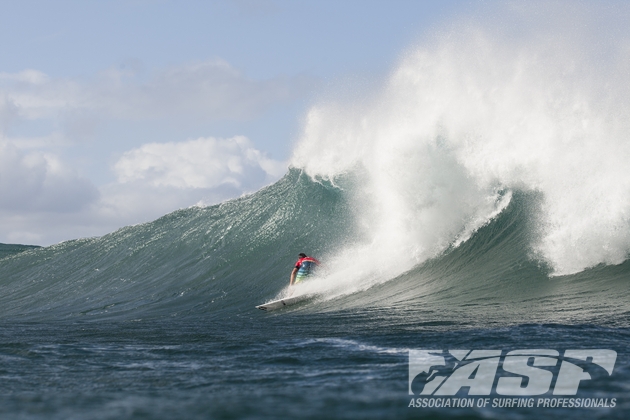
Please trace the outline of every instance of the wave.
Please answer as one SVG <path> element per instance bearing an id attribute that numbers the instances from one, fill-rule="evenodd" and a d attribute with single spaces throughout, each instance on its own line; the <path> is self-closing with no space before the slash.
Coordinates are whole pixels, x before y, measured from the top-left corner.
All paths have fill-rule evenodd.
<path id="1" fill-rule="evenodd" d="M 29 245 L 13 244 L 4 244 L 0 243 L 0 259 L 5 258 L 3 257 L 14 255 L 27 250 L 35 248 L 38 248 L 38 246 Z"/>
<path id="2" fill-rule="evenodd" d="M 313 183 L 298 170 L 293 170 L 279 182 L 252 195 L 206 208 L 196 207 L 176 211 L 153 222 L 124 228 L 102 237 L 69 241 L 50 247 L 28 250 L 0 261 L 0 280 L 4 293 L 0 296 L 1 316 L 5 318 L 34 319 L 90 317 L 104 317 L 126 319 L 194 314 L 219 314 L 226 310 L 233 314 L 246 310 L 286 285 L 297 253 L 307 249 L 309 253 L 322 254 L 339 235 L 348 231 L 349 218 L 339 217 L 346 213 L 347 202 L 337 187 L 321 183 Z"/>
<path id="3" fill-rule="evenodd" d="M 305 286 L 306 291 L 319 293 L 317 300 L 295 308 L 297 312 L 350 312 L 356 315 L 368 309 L 371 316 L 386 310 L 392 322 L 410 314 L 449 312 L 441 317 L 446 322 L 462 323 L 454 314 L 471 313 L 500 322 L 519 322 L 537 306 L 540 317 L 551 311 L 574 320 L 618 314 L 628 300 L 627 281 L 630 266 L 600 267 L 577 275 L 550 278 L 551 267 L 539 259 L 531 246 L 541 197 L 527 192 L 503 192 L 497 202 L 509 201 L 493 218 L 470 234 L 469 239 L 461 242 L 454 241 L 438 254 L 420 263 L 374 271 L 373 263 L 364 269 L 365 258 L 348 256 L 347 249 L 370 249 L 372 238 L 365 235 L 365 228 L 357 218 L 361 212 L 353 198 L 360 178 L 348 175 L 337 179 L 336 184 L 314 180 L 294 167 L 281 181 L 252 195 L 206 208 L 196 207 L 176 211 L 153 222 L 124 228 L 103 237 L 71 241 L 45 248 L 29 249 L 0 261 L 0 284 L 4 292 L 0 298 L 0 317 L 5 320 L 28 321 L 72 320 L 77 321 L 119 320 L 132 322 L 147 319 L 198 317 L 205 319 L 238 317 L 254 313 L 254 306 L 285 292 L 292 265 L 299 251 L 319 256 L 325 264 L 324 274 Z M 577 301 L 580 296 L 589 296 L 588 305 Z"/>

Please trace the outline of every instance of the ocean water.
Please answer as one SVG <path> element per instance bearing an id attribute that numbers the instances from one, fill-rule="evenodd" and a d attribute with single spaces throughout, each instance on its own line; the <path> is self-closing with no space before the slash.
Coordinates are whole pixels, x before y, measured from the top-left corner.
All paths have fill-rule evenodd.
<path id="1" fill-rule="evenodd" d="M 102 237 L 74 240 L 43 248 L 3 247 L 0 257 L 0 413 L 2 419 L 197 419 L 322 418 L 627 419 L 630 415 L 630 189 L 629 107 L 625 52 L 607 57 L 612 66 L 598 72 L 559 39 L 512 49 L 474 30 L 410 50 L 381 88 L 354 101 L 323 101 L 310 110 L 286 175 L 281 180 L 253 194 L 212 206 L 181 209 L 149 223 L 126 227 Z M 479 368 L 459 380 L 464 385 L 450 397 L 474 402 L 472 407 L 413 407 L 424 389 L 415 372 L 410 375 L 411 356 L 423 350 L 472 358 L 476 351 L 498 351 L 501 358 L 489 377 Z M 317 276 L 294 291 L 312 296 L 308 301 L 273 312 L 258 311 L 254 306 L 288 295 L 289 275 L 299 252 L 309 253 L 324 262 Z M 598 401 L 597 407 L 538 406 L 538 399 L 554 400 L 565 361 L 579 368 L 578 388 L 569 398 Z M 499 385 L 504 378 L 518 379 L 522 390 L 536 385 L 543 391 L 518 397 L 534 399 L 534 407 L 506 407 Z M 556 353 L 556 359 L 527 357 L 527 374 L 510 371 L 509 352 Z M 571 350 L 617 352 L 613 369 L 606 370 L 597 357 L 571 358 Z M 489 378 L 491 386 L 485 394 L 472 385 Z M 483 398 L 498 399 L 502 408 L 483 404 Z M 471 364 L 451 369 L 449 379 Z M 536 379 L 549 378 L 546 389 Z"/>
<path id="2" fill-rule="evenodd" d="M 313 180 L 295 168 L 279 182 L 255 194 L 213 207 L 183 209 L 150 223 L 126 228 L 103 237 L 67 242 L 51 247 L 27 250 L 0 260 L 2 284 L 0 342 L 0 412 L 3 418 L 29 419 L 200 418 L 274 418 L 280 415 L 296 418 L 559 418 L 626 418 L 630 410 L 627 398 L 630 369 L 628 350 L 630 341 L 628 280 L 630 265 L 600 266 L 571 275 L 550 277 L 551 268 L 528 256 L 530 215 L 538 200 L 536 195 L 514 191 L 507 206 L 466 241 L 388 280 L 352 289 L 342 284 L 339 289 L 326 283 L 335 273 L 323 272 L 320 285 L 313 280 L 308 288 L 322 287 L 321 295 L 307 302 L 268 314 L 253 307 L 278 296 L 286 288 L 296 249 L 308 250 L 328 261 L 336 260 L 328 243 L 343 243 L 359 229 L 342 216 L 353 211 L 342 186 Z M 616 408 L 433 408 L 409 408 L 408 379 L 409 349 L 464 349 L 611 349 L 619 353 L 613 375 L 596 374 L 579 389 L 579 398 L 616 398 Z"/>

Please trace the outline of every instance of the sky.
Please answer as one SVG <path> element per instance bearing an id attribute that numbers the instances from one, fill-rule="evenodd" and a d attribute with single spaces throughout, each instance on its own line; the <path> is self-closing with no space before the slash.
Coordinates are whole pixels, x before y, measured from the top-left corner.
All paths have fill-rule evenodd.
<path id="1" fill-rule="evenodd" d="M 103 235 L 125 226 L 147 222 L 178 209 L 198 205 L 210 205 L 256 191 L 284 176 L 305 127 L 309 111 L 318 104 L 348 98 L 355 102 L 379 88 L 416 45 L 428 45 L 441 35 L 457 34 L 471 22 L 477 22 L 496 39 L 525 37 L 540 47 L 558 35 L 594 60 L 595 68 L 624 46 L 630 9 L 625 1 L 349 0 L 224 0 L 218 1 L 116 0 L 101 1 L 83 0 L 0 0 L 0 211 L 0 243 L 48 245 L 72 239 Z"/>
<path id="2" fill-rule="evenodd" d="M 28 0 L 0 2 L 0 187 L 0 242 L 48 245 L 71 239 L 99 236 L 128 225 L 150 221 L 175 210 L 195 205 L 209 205 L 255 191 L 283 176 L 309 107 L 328 93 L 360 89 L 387 74 L 406 47 L 426 35 L 435 26 L 473 8 L 475 3 L 460 1 L 292 1 L 268 0 L 198 1 L 120 0 L 102 1 Z"/>

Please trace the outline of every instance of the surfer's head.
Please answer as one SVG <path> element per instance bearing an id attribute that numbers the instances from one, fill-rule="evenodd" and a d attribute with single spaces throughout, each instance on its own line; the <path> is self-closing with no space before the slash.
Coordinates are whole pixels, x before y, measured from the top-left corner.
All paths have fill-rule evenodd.
<path id="1" fill-rule="evenodd" d="M 300 253 L 299 256 L 300 258 L 304 258 L 308 256 L 304 253 Z"/>

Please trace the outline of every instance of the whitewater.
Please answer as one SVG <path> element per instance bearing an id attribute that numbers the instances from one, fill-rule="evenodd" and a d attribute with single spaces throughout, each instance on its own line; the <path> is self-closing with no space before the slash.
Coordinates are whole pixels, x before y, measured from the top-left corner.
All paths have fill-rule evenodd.
<path id="1" fill-rule="evenodd" d="M 43 248 L 6 248 L 0 256 L 0 389 L 0 413 L 7 418 L 34 419 L 105 418 L 392 418 L 598 418 L 627 418 L 630 408 L 628 399 L 630 324 L 630 171 L 628 50 L 620 48 L 601 72 L 567 39 L 537 41 L 517 48 L 475 28 L 409 49 L 381 87 L 353 98 L 324 99 L 309 110 L 286 176 L 256 193 L 216 205 L 178 210 L 149 223 L 127 227 L 101 237 L 74 240 Z M 421 411 L 409 407 L 408 378 L 409 350 L 613 349 L 618 355 L 612 375 L 593 369 L 577 397 L 617 399 L 614 408 L 434 408 Z M 315 295 L 306 302 L 270 314 L 255 310 L 253 306 L 287 295 L 289 274 L 300 251 L 322 260 L 322 272 L 296 292 Z"/>

